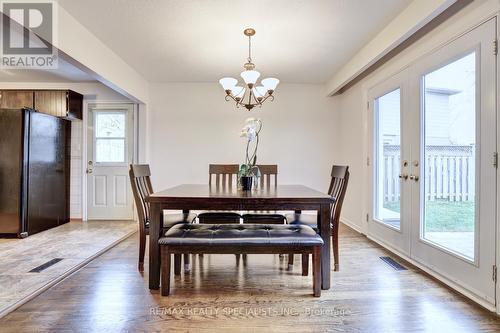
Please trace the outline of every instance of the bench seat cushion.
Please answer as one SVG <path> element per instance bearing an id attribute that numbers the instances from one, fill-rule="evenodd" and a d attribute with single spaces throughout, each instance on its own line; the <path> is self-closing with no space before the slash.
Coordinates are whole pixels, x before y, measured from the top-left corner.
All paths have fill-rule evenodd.
<path id="1" fill-rule="evenodd" d="M 246 247 L 259 246 L 320 246 L 324 243 L 322 239 L 311 227 L 304 225 L 276 225 L 254 224 L 180 224 L 173 227 L 165 233 L 165 236 L 159 239 L 159 245 L 186 246 L 248 246 Z"/>

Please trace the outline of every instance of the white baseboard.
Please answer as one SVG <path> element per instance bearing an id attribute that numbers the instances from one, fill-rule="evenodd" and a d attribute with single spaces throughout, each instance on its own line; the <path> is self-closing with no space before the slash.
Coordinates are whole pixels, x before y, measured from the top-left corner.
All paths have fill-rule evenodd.
<path id="1" fill-rule="evenodd" d="M 344 224 L 350 228 L 363 235 L 365 235 L 365 232 L 362 231 L 360 226 L 356 224 L 352 221 L 349 220 L 345 218 L 340 217 L 340 222 Z"/>

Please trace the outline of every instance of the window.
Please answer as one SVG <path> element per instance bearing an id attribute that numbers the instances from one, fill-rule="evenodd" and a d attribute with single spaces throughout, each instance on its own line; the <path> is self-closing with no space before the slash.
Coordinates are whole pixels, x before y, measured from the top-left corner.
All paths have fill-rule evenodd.
<path id="1" fill-rule="evenodd" d="M 126 112 L 111 112 L 107 111 L 103 112 L 97 111 L 95 114 L 95 163 L 126 163 Z"/>

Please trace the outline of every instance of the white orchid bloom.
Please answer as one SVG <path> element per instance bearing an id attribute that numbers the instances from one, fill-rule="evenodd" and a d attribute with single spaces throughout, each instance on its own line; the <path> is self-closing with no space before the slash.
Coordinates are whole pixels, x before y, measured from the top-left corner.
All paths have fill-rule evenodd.
<path id="1" fill-rule="evenodd" d="M 257 133 L 256 128 L 253 128 L 255 127 L 249 125 L 245 125 L 242 129 L 240 135 L 240 137 L 244 137 L 247 138 L 248 141 L 253 141 L 256 139 Z"/>
<path id="2" fill-rule="evenodd" d="M 258 126 L 260 123 L 262 121 L 258 118 L 250 117 L 245 120 L 245 124 L 247 125 L 254 126 Z"/>
<path id="3" fill-rule="evenodd" d="M 257 133 L 255 129 L 254 128 L 250 128 L 252 129 L 249 129 L 247 133 L 247 137 L 248 141 L 254 141 L 256 138 L 257 137 Z"/>

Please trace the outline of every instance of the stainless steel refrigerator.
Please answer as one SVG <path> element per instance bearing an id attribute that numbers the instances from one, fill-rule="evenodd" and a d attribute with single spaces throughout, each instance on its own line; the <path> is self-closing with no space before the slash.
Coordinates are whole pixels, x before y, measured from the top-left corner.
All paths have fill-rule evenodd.
<path id="1" fill-rule="evenodd" d="M 71 126 L 68 120 L 26 109 L 0 109 L 0 234 L 23 237 L 69 222 L 70 145 L 70 136 Z"/>

